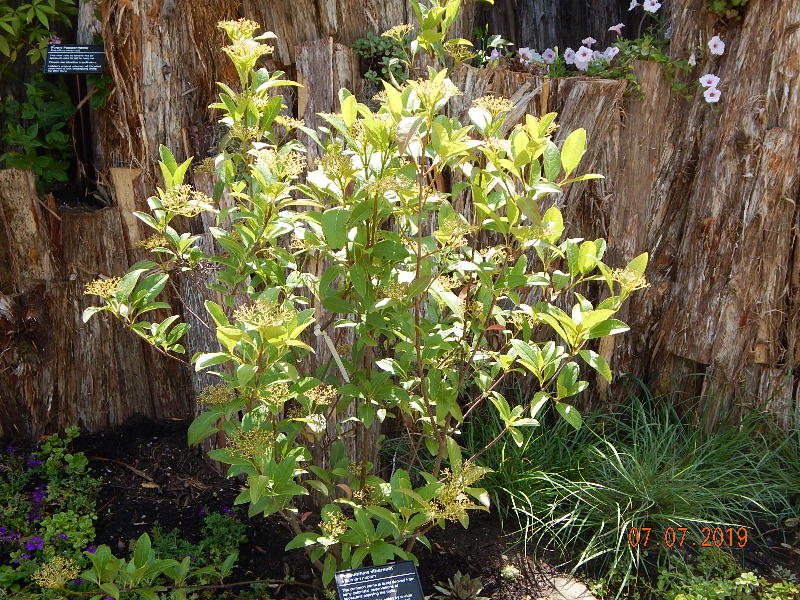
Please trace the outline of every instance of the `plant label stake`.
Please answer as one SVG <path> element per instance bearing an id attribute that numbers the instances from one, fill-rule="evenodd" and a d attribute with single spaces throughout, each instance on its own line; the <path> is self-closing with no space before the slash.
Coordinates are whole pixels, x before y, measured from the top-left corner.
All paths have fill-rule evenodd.
<path id="1" fill-rule="evenodd" d="M 44 73 L 49 74 L 98 74 L 103 72 L 105 65 L 105 53 L 102 45 L 84 45 L 48 44 L 44 69 Z"/>
<path id="2" fill-rule="evenodd" d="M 403 561 L 395 563 L 336 572 L 335 579 L 339 600 L 424 600 L 419 576 L 412 561 Z"/>

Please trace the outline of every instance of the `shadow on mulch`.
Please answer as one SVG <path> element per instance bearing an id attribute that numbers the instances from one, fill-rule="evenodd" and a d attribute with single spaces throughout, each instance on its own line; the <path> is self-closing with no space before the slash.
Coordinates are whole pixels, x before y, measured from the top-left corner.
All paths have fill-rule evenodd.
<path id="1" fill-rule="evenodd" d="M 96 435 L 83 435 L 76 440 L 76 449 L 86 453 L 94 471 L 104 482 L 98 505 L 98 518 L 95 525 L 97 544 L 108 544 L 115 553 L 123 553 L 136 538 L 156 525 L 167 531 L 176 527 L 188 541 L 196 541 L 203 524 L 203 515 L 229 507 L 247 523 L 247 542 L 241 546 L 238 567 L 228 581 L 293 578 L 297 582 L 314 583 L 315 577 L 302 550 L 285 551 L 284 547 L 293 536 L 275 519 L 258 517 L 247 519 L 244 507 L 234 507 L 233 502 L 241 488 L 241 481 L 220 477 L 203 458 L 201 451 L 186 445 L 187 422 L 164 423 L 139 422 Z M 449 579 L 458 571 L 480 577 L 484 585 L 483 596 L 498 600 L 532 600 L 540 597 L 546 585 L 546 566 L 538 567 L 519 549 L 511 549 L 495 517 L 485 513 L 473 513 L 471 527 L 466 531 L 457 524 L 431 533 L 432 551 L 417 545 L 418 568 L 426 595 L 434 593 L 433 584 Z M 303 600 L 312 598 L 308 591 L 296 585 L 286 585 L 271 591 L 275 598 Z M 500 570 L 505 564 L 515 564 L 523 575 L 513 580 L 501 579 Z"/>

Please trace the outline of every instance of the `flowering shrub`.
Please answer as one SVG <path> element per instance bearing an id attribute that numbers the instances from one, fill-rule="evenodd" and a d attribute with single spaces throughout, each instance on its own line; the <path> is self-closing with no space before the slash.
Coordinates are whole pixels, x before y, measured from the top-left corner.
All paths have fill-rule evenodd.
<path id="1" fill-rule="evenodd" d="M 221 382 L 200 394 L 203 410 L 188 430 L 190 445 L 223 431 L 228 444 L 209 453 L 247 483 L 235 502 L 249 505 L 249 515 L 279 515 L 296 536 L 286 548 L 304 548 L 328 586 L 336 570 L 412 556 L 416 541 L 428 546 L 427 532 L 452 520 L 468 526 L 470 511 L 488 506 L 488 494 L 477 485 L 485 472 L 459 445 L 460 426 L 466 415 L 487 404 L 499 415 L 504 427 L 490 446 L 506 435 L 521 443 L 521 428 L 536 426 L 539 413 L 550 405 L 576 428 L 582 417 L 569 402 L 588 387 L 581 365 L 611 380 L 609 364 L 590 347 L 593 340 L 628 330 L 614 315 L 631 293 L 644 286 L 645 254 L 618 270 L 603 264 L 605 241 L 564 238 L 564 220 L 553 200 L 567 185 L 599 175 L 575 175 L 587 143 L 584 129 L 569 133 L 560 148 L 552 139 L 556 115 L 528 116 L 508 133 L 503 125 L 513 106 L 508 99 L 487 97 L 474 102 L 468 126 L 442 114 L 449 99 L 460 93 L 442 69 L 397 85 L 385 83 L 376 112 L 342 89 L 338 114 L 320 114 L 326 125 L 315 130 L 279 114 L 286 108 L 277 88 L 296 84 L 255 65 L 273 34 L 255 35 L 257 23 L 244 20 L 220 23 L 232 42 L 225 49 L 238 73 L 240 89 L 223 84 L 218 109 L 230 131 L 215 161 L 216 197 L 226 192 L 233 204 L 223 209 L 183 183 L 192 159 L 179 164 L 167 148 L 160 148 L 164 187 L 148 200 L 150 212 L 135 214 L 154 231 L 153 261 L 140 262 L 121 278 L 90 283 L 86 291 L 104 300 L 84 313 L 108 312 L 166 353 L 182 353 L 180 339 L 188 326 L 174 315 L 153 324 L 142 318 L 167 304 L 156 299 L 173 273 L 213 265 L 215 278 L 205 308 L 219 344 L 191 357 L 196 370 L 212 369 Z M 447 61 L 446 31 L 456 18 L 458 1 L 442 6 L 413 4 L 421 27 L 410 52 L 427 51 L 431 61 Z M 374 459 L 382 439 L 371 432 L 390 422 L 408 438 L 413 472 L 399 468 L 384 478 L 377 474 Z M 177 231 L 175 217 L 201 211 L 217 215 L 211 233 L 222 252 L 205 253 L 194 235 Z M 502 393 L 504 382 L 525 375 L 539 383 L 538 391 L 513 407 Z M 308 164 L 304 147 L 285 133 L 304 133 L 322 152 L 314 167 Z M 312 332 L 324 342 L 333 356 L 310 368 Z M 331 337 L 336 330 L 352 331 L 352 345 L 337 348 Z M 313 493 L 319 500 L 319 512 L 303 512 L 301 502 Z M 590 281 L 608 293 L 596 304 L 587 297 Z M 463 216 L 453 206 L 468 197 L 475 213 Z"/>

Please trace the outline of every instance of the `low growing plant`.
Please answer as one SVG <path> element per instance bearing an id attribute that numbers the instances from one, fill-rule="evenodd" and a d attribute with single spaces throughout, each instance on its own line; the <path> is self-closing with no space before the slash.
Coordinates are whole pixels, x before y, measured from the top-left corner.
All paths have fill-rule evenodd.
<path id="1" fill-rule="evenodd" d="M 611 379 L 610 366 L 591 347 L 594 340 L 628 330 L 614 316 L 631 293 L 645 285 L 646 254 L 615 270 L 602 263 L 605 241 L 564 238 L 564 222 L 555 200 L 569 184 L 599 176 L 575 174 L 586 147 L 585 130 L 574 130 L 559 147 L 552 138 L 556 115 L 527 116 L 516 129 L 503 128 L 512 102 L 491 96 L 476 100 L 465 125 L 443 113 L 449 99 L 460 93 L 442 69 L 397 85 L 386 83 L 376 112 L 342 89 L 338 114 L 320 114 L 326 125 L 315 129 L 281 114 L 285 107 L 278 88 L 297 84 L 256 65 L 274 34 L 254 35 L 258 24 L 244 20 L 220 23 L 231 41 L 224 49 L 238 71 L 239 87 L 223 85 L 217 108 L 230 131 L 216 159 L 214 199 L 183 182 L 192 159 L 179 163 L 166 148 L 160 148 L 164 187 L 147 201 L 151 211 L 135 213 L 154 233 L 147 243 L 156 260 L 137 263 L 124 276 L 90 282 L 85 291 L 104 300 L 84 312 L 84 320 L 106 311 L 168 355 L 180 355 L 187 326 L 177 314 L 151 322 L 147 320 L 170 305 L 157 299 L 173 274 L 202 268 L 214 272 L 205 308 L 218 343 L 191 356 L 196 370 L 212 369 L 220 381 L 198 398 L 204 409 L 189 428 L 190 445 L 223 431 L 228 444 L 209 453 L 247 483 L 235 502 L 248 505 L 249 515 L 279 515 L 295 535 L 286 549 L 304 548 L 327 586 L 336 570 L 412 557 L 416 542 L 429 545 L 427 532 L 452 520 L 469 525 L 469 511 L 489 505 L 488 494 L 477 485 L 488 469 L 463 450 L 459 433 L 465 416 L 488 405 L 503 425 L 488 449 L 507 436 L 520 444 L 523 428 L 537 425 L 538 412 L 550 404 L 576 429 L 582 418 L 569 401 L 587 388 L 581 365 Z M 410 47 L 442 62 L 446 56 L 445 33 L 457 16 L 458 2 L 415 4 L 420 33 Z M 418 465 L 419 481 L 400 468 L 384 479 L 375 474 L 374 457 L 383 438 L 372 432 L 391 422 L 411 439 L 411 465 Z M 203 252 L 195 235 L 177 231 L 175 216 L 194 217 L 203 211 L 217 216 L 211 233 L 222 252 Z M 538 389 L 513 406 L 499 390 L 511 374 L 530 376 Z M 320 158 L 311 166 L 299 141 L 279 142 L 274 126 L 298 132 L 319 148 Z M 353 342 L 346 350 L 331 341 L 336 331 L 351 332 Z M 593 302 L 586 296 L 590 281 L 608 293 Z M 314 357 L 312 330 L 331 357 Z M 303 504 L 314 493 L 320 509 L 304 514 Z M 454 208 L 467 197 L 474 213 L 465 216 Z M 224 192 L 232 202 L 226 209 L 216 202 Z"/>

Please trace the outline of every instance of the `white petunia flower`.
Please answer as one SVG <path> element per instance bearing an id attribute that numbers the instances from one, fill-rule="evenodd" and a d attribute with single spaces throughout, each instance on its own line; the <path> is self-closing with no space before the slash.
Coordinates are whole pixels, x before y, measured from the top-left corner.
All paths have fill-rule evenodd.
<path id="1" fill-rule="evenodd" d="M 582 44 L 591 48 L 591 46 L 598 42 L 592 37 L 588 37 L 582 40 Z"/>
<path id="2" fill-rule="evenodd" d="M 723 55 L 725 50 L 725 44 L 721 38 L 717 34 L 709 40 L 708 44 L 711 54 L 718 55 Z"/>
<path id="3" fill-rule="evenodd" d="M 616 56 L 620 51 L 618 47 L 610 46 L 612 47 L 607 47 L 603 54 L 606 61 L 611 62 Z"/>
<path id="4" fill-rule="evenodd" d="M 721 92 L 715 87 L 710 87 L 705 90 L 704 95 L 705 101 L 708 103 L 714 103 L 718 102 L 721 96 Z"/>
<path id="5" fill-rule="evenodd" d="M 581 46 L 575 54 L 574 59 L 574 63 L 577 68 L 582 71 L 586 71 L 588 68 L 589 62 L 595 57 L 591 49 L 585 46 Z"/>
<path id="6" fill-rule="evenodd" d="M 696 60 L 696 56 L 694 52 L 692 52 L 689 57 L 687 62 L 689 66 L 693 66 L 692 67 L 696 66 L 697 62 Z"/>
<path id="7" fill-rule="evenodd" d="M 646 12 L 655 13 L 660 9 L 661 5 L 657 0 L 644 0 L 643 4 L 643 8 Z"/>
<path id="8" fill-rule="evenodd" d="M 575 63 L 575 52 L 572 48 L 568 48 L 563 52 L 563 57 L 567 65 L 571 65 Z"/>
<path id="9" fill-rule="evenodd" d="M 635 9 L 636 7 L 640 6 L 639 2 L 636 0 L 631 0 L 631 2 L 628 11 L 631 11 Z"/>
<path id="10" fill-rule="evenodd" d="M 555 51 L 551 48 L 546 48 L 548 49 L 544 50 L 541 56 L 543 61 L 548 65 L 553 63 L 555 59 L 556 55 Z"/>
<path id="11" fill-rule="evenodd" d="M 720 77 L 710 73 L 708 73 L 699 78 L 699 82 L 702 87 L 707 88 L 716 88 L 720 81 Z"/>
<path id="12" fill-rule="evenodd" d="M 531 60 L 532 52 L 530 48 L 526 47 L 522 47 L 518 49 L 518 54 L 520 58 L 526 61 L 530 61 Z"/>
<path id="13" fill-rule="evenodd" d="M 622 23 L 619 23 L 610 27 L 609 27 L 608 31 L 612 31 L 620 35 L 622 34 L 622 28 L 626 26 Z"/>

